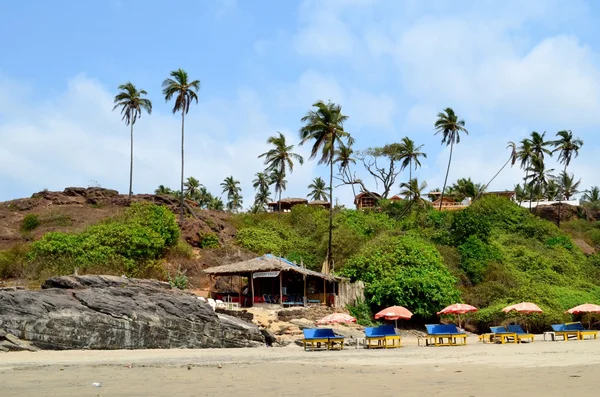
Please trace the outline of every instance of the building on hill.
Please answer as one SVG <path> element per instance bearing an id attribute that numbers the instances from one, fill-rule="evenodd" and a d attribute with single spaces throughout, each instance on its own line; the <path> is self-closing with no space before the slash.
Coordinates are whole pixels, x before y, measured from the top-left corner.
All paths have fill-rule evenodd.
<path id="1" fill-rule="evenodd" d="M 279 203 L 281 203 L 281 211 L 285 212 L 289 212 L 293 206 L 300 205 L 304 205 L 308 204 L 308 200 L 303 198 L 283 198 L 280 202 L 278 201 L 271 202 L 267 204 L 270 211 L 277 212 L 279 208 Z"/>
<path id="2" fill-rule="evenodd" d="M 381 196 L 377 193 L 371 192 L 362 192 L 355 196 L 354 203 L 357 209 L 371 209 L 376 207 L 377 203 L 381 198 Z"/>
<path id="3" fill-rule="evenodd" d="M 308 203 L 309 206 L 318 206 L 328 209 L 331 207 L 331 203 L 327 201 L 321 200 L 315 200 Z"/>
<path id="4" fill-rule="evenodd" d="M 398 202 L 403 200 L 404 199 L 399 196 L 399 195 L 395 195 L 390 198 L 387 200 L 394 202 Z"/>
<path id="5" fill-rule="evenodd" d="M 465 208 L 471 205 L 473 198 L 469 197 L 466 198 L 461 201 L 457 201 L 451 193 L 449 194 L 445 194 L 442 201 L 441 210 L 456 210 Z M 485 192 L 480 196 L 493 196 L 504 197 L 512 201 L 515 201 L 516 193 L 515 191 L 510 191 L 493 191 Z M 441 192 L 437 191 L 428 192 L 428 196 L 432 199 L 432 207 L 435 209 L 440 209 L 440 204 Z"/>

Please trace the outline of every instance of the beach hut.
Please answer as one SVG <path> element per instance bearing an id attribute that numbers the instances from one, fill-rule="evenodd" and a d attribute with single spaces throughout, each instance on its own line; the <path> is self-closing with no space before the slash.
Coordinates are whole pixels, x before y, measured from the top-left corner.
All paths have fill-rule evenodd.
<path id="1" fill-rule="evenodd" d="M 357 209 L 371 209 L 376 207 L 377 203 L 381 198 L 381 195 L 373 192 L 362 192 L 355 196 L 354 203 Z"/>
<path id="2" fill-rule="evenodd" d="M 290 212 L 291 208 L 297 205 L 304 205 L 308 204 L 308 200 L 303 198 L 284 198 L 280 201 L 269 202 L 267 205 L 270 211 L 275 212 L 279 211 L 279 205 L 281 205 L 281 212 Z"/>
<path id="3" fill-rule="evenodd" d="M 307 269 L 284 258 L 268 254 L 259 257 L 241 262 L 204 269 L 204 273 L 211 277 L 236 276 L 240 278 L 239 297 L 230 297 L 235 301 L 242 302 L 242 278 L 248 279 L 247 295 L 251 304 L 277 304 L 283 306 L 304 306 L 310 304 L 327 305 L 337 307 L 343 307 L 354 304 L 360 300 L 364 300 L 364 286 L 363 282 L 351 283 L 349 279 Z M 214 296 L 219 294 L 215 291 Z"/>

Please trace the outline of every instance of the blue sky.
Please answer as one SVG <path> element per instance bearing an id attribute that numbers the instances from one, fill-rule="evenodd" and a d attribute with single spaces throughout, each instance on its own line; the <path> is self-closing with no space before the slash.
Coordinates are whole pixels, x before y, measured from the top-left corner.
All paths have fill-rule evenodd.
<path id="1" fill-rule="evenodd" d="M 486 182 L 506 160 L 506 141 L 520 139 L 534 130 L 554 135 L 557 130 L 570 129 L 586 143 L 571 169 L 586 187 L 600 184 L 596 170 L 600 147 L 597 130 L 600 119 L 600 94 L 598 5 L 592 1 L 531 0 L 525 1 L 404 1 L 370 0 L 274 1 L 260 0 L 169 1 L 67 1 L 25 1 L 0 3 L 0 131 L 3 144 L 0 148 L 0 201 L 29 195 L 38 190 L 97 184 L 126 192 L 128 183 L 128 131 L 111 105 L 117 86 L 129 80 L 148 91 L 155 110 L 136 124 L 134 192 L 150 192 L 160 184 L 177 187 L 179 175 L 179 118 L 172 115 L 160 92 L 160 84 L 170 71 L 180 67 L 202 82 L 199 104 L 191 109 L 186 131 L 186 175 L 193 175 L 214 192 L 220 191 L 219 184 L 229 174 L 241 180 L 246 207 L 252 203 L 252 176 L 263 167 L 257 156 L 266 150 L 266 138 L 280 130 L 297 144 L 301 117 L 316 99 L 335 100 L 350 117 L 346 128 L 356 139 L 356 149 L 395 142 L 406 136 L 425 146 L 428 158 L 416 175 L 432 188 L 442 186 L 448 151 L 433 134 L 433 122 L 438 111 L 450 105 L 466 121 L 469 133 L 456 149 L 449 180 L 470 176 L 477 182 Z M 290 175 L 286 196 L 305 196 L 310 179 L 327 171 L 311 160 Z M 505 189 L 520 181 L 523 172 L 515 168 L 504 172 L 490 188 Z M 342 203 L 351 204 L 351 188 L 340 187 L 336 194 Z M 374 181 L 357 168 L 358 173 L 373 190 L 377 190 Z M 307 156 L 308 146 L 297 149 Z"/>

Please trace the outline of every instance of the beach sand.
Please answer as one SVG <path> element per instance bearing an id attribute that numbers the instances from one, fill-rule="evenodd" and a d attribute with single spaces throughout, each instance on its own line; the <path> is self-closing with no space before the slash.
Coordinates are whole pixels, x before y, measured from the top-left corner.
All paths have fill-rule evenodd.
<path id="1" fill-rule="evenodd" d="M 566 396 L 590 396 L 598 394 L 600 367 L 600 341 L 545 342 L 538 340 L 532 344 L 512 345 L 495 345 L 478 343 L 475 337 L 465 347 L 416 347 L 416 340 L 406 338 L 402 349 L 370 350 L 348 348 L 342 351 L 305 352 L 299 347 L 243 349 L 100 351 L 45 351 L 34 353 L 0 353 L 0 397 L 25 396 L 230 396 L 353 396 L 368 395 L 387 396 Z M 101 387 L 91 386 L 97 382 L 101 383 Z"/>

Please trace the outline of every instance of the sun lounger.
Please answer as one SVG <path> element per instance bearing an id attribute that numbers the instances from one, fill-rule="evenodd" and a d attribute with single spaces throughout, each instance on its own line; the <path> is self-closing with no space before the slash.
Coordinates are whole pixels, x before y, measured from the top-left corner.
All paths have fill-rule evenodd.
<path id="1" fill-rule="evenodd" d="M 509 343 L 517 343 L 518 341 L 516 333 L 509 331 L 506 327 L 502 326 L 491 326 L 490 329 L 493 334 L 494 341 L 498 342 L 502 344 Z"/>
<path id="2" fill-rule="evenodd" d="M 377 327 L 369 327 L 365 328 L 365 332 L 366 348 L 394 348 L 401 347 L 401 336 L 397 334 L 393 326 L 389 325 L 385 325 Z"/>
<path id="3" fill-rule="evenodd" d="M 315 350 L 315 343 L 317 348 L 320 348 L 324 343 L 327 350 L 333 349 L 336 344 L 340 344 L 339 345 L 340 350 L 343 349 L 344 341 L 344 337 L 335 335 L 332 329 L 328 328 L 316 328 L 312 329 L 304 329 L 303 331 L 304 337 L 302 341 L 303 342 L 304 350 L 307 350 L 307 345 L 310 344 L 311 346 L 311 350 Z"/>
<path id="4" fill-rule="evenodd" d="M 520 343 L 525 340 L 525 341 L 529 340 L 534 343 L 534 335 L 527 332 L 523 330 L 521 326 L 517 324 L 512 324 L 514 325 L 509 325 L 506 327 L 508 331 L 509 332 L 513 332 L 516 334 L 517 342 Z"/>
<path id="5" fill-rule="evenodd" d="M 425 326 L 427 330 L 426 345 L 443 346 L 447 346 L 466 345 L 466 341 L 467 337 L 466 333 L 459 331 L 455 324 L 429 324 Z"/>
<path id="6" fill-rule="evenodd" d="M 551 326 L 555 334 L 555 337 L 563 337 L 563 341 L 568 341 L 571 337 L 576 339 L 580 339 L 579 332 L 579 330 L 572 328 L 573 329 L 568 329 L 566 325 L 567 324 L 552 324 Z"/>
<path id="7" fill-rule="evenodd" d="M 585 329 L 581 322 L 572 322 L 564 324 L 567 330 L 570 331 L 578 331 L 578 339 L 581 340 L 585 339 L 585 336 L 590 336 L 594 338 L 592 339 L 597 339 L 597 333 L 599 333 L 595 330 L 589 330 Z"/>

